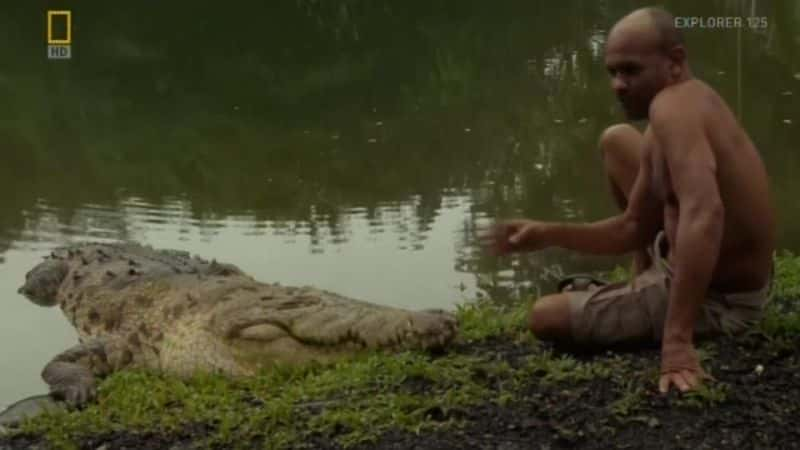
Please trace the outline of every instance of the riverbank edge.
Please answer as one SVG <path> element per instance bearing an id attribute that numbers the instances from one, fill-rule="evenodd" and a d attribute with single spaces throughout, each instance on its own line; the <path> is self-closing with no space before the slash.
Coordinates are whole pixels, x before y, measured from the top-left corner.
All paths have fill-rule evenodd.
<path id="1" fill-rule="evenodd" d="M 536 341 L 524 328 L 529 302 L 506 303 L 478 299 L 458 307 L 461 339 L 445 353 L 369 354 L 327 367 L 279 368 L 252 379 L 232 381 L 215 375 L 199 375 L 187 381 L 136 370 L 115 374 L 101 383 L 98 401 L 81 411 L 50 413 L 30 421 L 0 440 L 0 449 L 11 448 L 406 448 L 530 448 L 531 443 L 559 447 L 604 448 L 628 441 L 644 445 L 639 434 L 674 434 L 662 443 L 671 449 L 686 445 L 775 444 L 799 442 L 789 428 L 779 432 L 782 421 L 790 424 L 798 408 L 781 400 L 794 390 L 800 366 L 794 353 L 800 333 L 800 258 L 785 251 L 777 257 L 773 295 L 761 324 L 745 336 L 703 342 L 699 346 L 704 365 L 717 379 L 691 395 L 657 395 L 658 350 L 654 348 L 586 355 L 555 348 Z M 735 425 L 737 418 L 753 413 L 752 401 L 775 397 L 766 416 L 775 420 L 775 430 L 760 438 L 757 419 L 752 430 Z M 694 430 L 707 419 L 718 424 L 709 430 L 718 430 L 728 417 L 733 425 L 722 434 L 697 432 L 681 438 L 681 430 Z M 624 277 L 624 271 L 615 270 L 612 278 Z"/>

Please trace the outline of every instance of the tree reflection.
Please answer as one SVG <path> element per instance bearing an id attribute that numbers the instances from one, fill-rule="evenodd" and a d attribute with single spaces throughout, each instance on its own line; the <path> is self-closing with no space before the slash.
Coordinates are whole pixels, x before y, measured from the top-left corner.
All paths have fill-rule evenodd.
<path id="1" fill-rule="evenodd" d="M 602 62 L 604 35 L 610 25 L 640 2 L 529 1 L 463 2 L 314 1 L 294 0 L 250 4 L 245 10 L 209 1 L 194 1 L 191 12 L 170 2 L 153 9 L 136 4 L 84 3 L 74 6 L 76 25 L 75 59 L 60 65 L 41 57 L 41 11 L 22 2 L 1 6 L 0 24 L 17 42 L 0 50 L 4 60 L 18 63 L 0 77 L 0 150 L 4 157 L 0 172 L 0 246 L 38 235 L 36 230 L 54 218 L 76 235 L 90 235 L 90 216 L 104 210 L 103 227 L 131 236 L 125 208 L 134 198 L 153 209 L 168 210 L 178 198 L 182 214 L 161 219 L 186 226 L 212 224 L 227 217 L 248 216 L 254 230 L 311 235 L 312 251 L 323 251 L 327 242 L 348 240 L 349 216 L 363 214 L 374 229 L 404 235 L 410 249 L 422 247 L 438 213 L 456 198 L 467 195 L 472 206 L 457 248 L 456 270 L 485 274 L 480 283 L 530 291 L 553 275 L 555 265 L 592 268 L 597 261 L 555 251 L 510 261 L 487 258 L 475 248 L 475 220 L 516 215 L 561 220 L 592 220 L 614 212 L 600 170 L 595 140 L 603 128 L 619 119 Z M 693 67 L 728 99 L 742 98 L 746 125 L 765 154 L 787 222 L 800 217 L 792 198 L 800 190 L 791 174 L 800 163 L 789 143 L 797 140 L 797 131 L 782 122 L 797 115 L 793 96 L 782 94 L 795 88 L 798 8 L 790 2 L 692 2 L 670 1 L 667 6 L 680 15 L 767 15 L 768 30 L 742 30 L 743 80 L 735 80 L 735 30 L 686 30 Z M 789 227 L 782 234 L 786 247 L 798 244 L 800 237 Z"/>

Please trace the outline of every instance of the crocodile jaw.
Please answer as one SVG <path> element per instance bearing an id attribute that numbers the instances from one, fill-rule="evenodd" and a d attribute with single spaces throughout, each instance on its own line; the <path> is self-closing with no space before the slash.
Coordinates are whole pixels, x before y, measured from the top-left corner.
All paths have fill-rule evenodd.
<path id="1" fill-rule="evenodd" d="M 381 333 L 377 333 L 360 323 L 358 329 L 338 337 L 324 340 L 304 337 L 290 328 L 274 321 L 260 321 L 236 330 L 233 335 L 220 335 L 213 329 L 192 320 L 175 324 L 165 336 L 161 345 L 160 360 L 161 368 L 180 375 L 188 376 L 197 371 L 219 372 L 233 376 L 250 376 L 276 365 L 301 365 L 314 362 L 326 364 L 370 350 L 393 350 L 410 349 L 425 350 L 442 348 L 456 336 L 457 322 L 448 314 L 409 312 L 398 316 L 388 315 L 395 320 L 382 321 Z"/>

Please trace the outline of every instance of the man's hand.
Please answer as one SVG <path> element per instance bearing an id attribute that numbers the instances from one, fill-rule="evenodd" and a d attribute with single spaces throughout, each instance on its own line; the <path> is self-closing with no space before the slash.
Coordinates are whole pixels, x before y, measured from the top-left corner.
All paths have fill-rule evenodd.
<path id="1" fill-rule="evenodd" d="M 493 224 L 480 238 L 482 244 L 492 255 L 502 255 L 514 252 L 529 251 L 533 251 L 541 249 L 547 246 L 543 236 L 545 224 L 542 222 L 530 220 L 519 219 Z"/>
<path id="2" fill-rule="evenodd" d="M 704 371 L 700 365 L 698 356 L 696 351 L 691 343 L 681 344 L 670 344 L 666 343 L 662 349 L 661 364 L 661 372 L 659 384 L 659 389 L 662 394 L 666 394 L 673 385 L 678 388 L 681 392 L 686 392 L 694 389 L 701 385 L 704 380 L 713 378 Z"/>

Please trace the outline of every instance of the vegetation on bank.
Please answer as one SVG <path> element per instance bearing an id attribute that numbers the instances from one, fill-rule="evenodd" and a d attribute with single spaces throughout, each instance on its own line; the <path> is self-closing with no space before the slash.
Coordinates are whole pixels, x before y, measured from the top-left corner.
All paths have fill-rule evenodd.
<path id="1" fill-rule="evenodd" d="M 658 368 L 654 361 L 642 362 L 611 352 L 590 358 L 561 354 L 535 340 L 523 329 L 528 303 L 505 306 L 479 300 L 459 307 L 457 313 L 461 322 L 461 341 L 445 354 L 435 355 L 413 352 L 390 355 L 369 353 L 335 365 L 298 368 L 281 367 L 253 378 L 233 380 L 214 375 L 199 375 L 187 381 L 144 371 L 117 372 L 100 385 L 98 401 L 79 412 L 53 412 L 24 423 L 17 433 L 42 436 L 56 448 L 75 448 L 89 437 L 121 431 L 170 435 L 199 427 L 204 431 L 191 436 L 205 445 L 231 446 L 263 443 L 264 448 L 302 447 L 313 442 L 334 440 L 344 447 L 370 442 L 392 429 L 420 433 L 464 427 L 464 410 L 483 404 L 509 405 L 519 400 L 518 396 L 533 385 L 553 390 L 572 389 L 603 378 L 611 387 L 616 400 L 605 406 L 609 416 L 620 422 L 655 419 L 640 414 L 647 400 L 647 391 L 655 382 Z M 773 299 L 761 324 L 753 333 L 763 335 L 778 348 L 800 330 L 800 309 L 796 307 L 800 291 L 800 258 L 787 252 L 777 256 Z M 730 386 L 717 381 L 675 401 L 677 408 L 713 407 L 725 404 Z M 701 358 L 714 358 L 718 343 L 711 341 L 701 345 Z M 581 431 L 565 429 L 558 431 L 568 437 Z M 615 270 L 609 277 L 625 276 L 623 270 Z"/>

